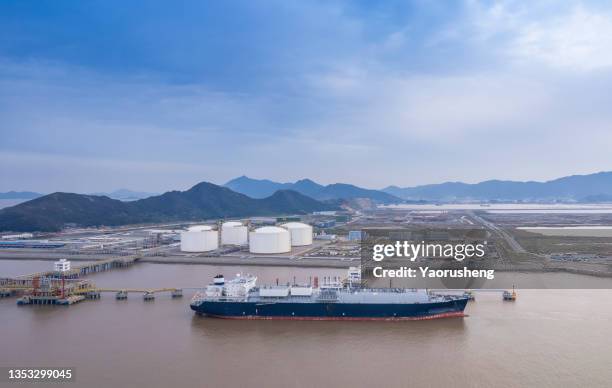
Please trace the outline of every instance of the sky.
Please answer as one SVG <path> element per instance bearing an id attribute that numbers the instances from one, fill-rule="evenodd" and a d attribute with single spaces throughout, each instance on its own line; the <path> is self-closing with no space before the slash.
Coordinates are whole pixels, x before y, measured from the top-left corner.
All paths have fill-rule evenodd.
<path id="1" fill-rule="evenodd" d="M 289 1 L 285 0 L 247 1 L 4 1 L 0 3 L 0 190 L 99 192 L 124 188 L 154 192 L 188 188 L 201 180 L 220 184 L 240 175 L 286 182 L 309 178 L 325 184 L 343 182 L 376 188 L 456 181 L 475 182 L 489 179 L 546 180 L 562 176 L 612 170 L 612 5 L 604 1 Z"/>

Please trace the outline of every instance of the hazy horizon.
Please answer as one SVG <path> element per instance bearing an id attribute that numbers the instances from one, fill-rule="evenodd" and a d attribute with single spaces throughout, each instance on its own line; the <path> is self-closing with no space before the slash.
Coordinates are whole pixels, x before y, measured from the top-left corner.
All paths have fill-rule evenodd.
<path id="1" fill-rule="evenodd" d="M 151 192 L 186 189 L 203 180 L 221 184 L 240 175 L 283 182 L 309 178 L 324 184 L 340 182 L 377 189 L 392 185 L 403 187 L 452 181 L 474 183 L 490 179 L 544 181 L 564 176 L 612 170 L 612 112 L 607 101 L 612 84 L 612 5 L 596 1 L 540 2 L 491 1 L 425 2 L 416 0 L 378 3 L 356 1 L 184 2 L 180 6 L 154 1 L 135 1 L 115 7 L 108 2 L 2 2 L 0 12 L 0 191 L 34 191 L 107 192 L 122 188 Z"/>
<path id="2" fill-rule="evenodd" d="M 307 177 L 298 178 L 285 181 L 279 181 L 263 177 L 262 178 L 249 176 L 243 174 L 222 182 L 213 182 L 203 179 L 192 183 L 185 187 L 165 189 L 161 191 L 152 191 L 142 190 L 138 188 L 130 187 L 118 187 L 95 191 L 90 190 L 84 191 L 75 191 L 76 193 L 85 194 L 111 194 L 118 191 L 124 190 L 128 190 L 135 193 L 142 192 L 155 195 L 161 194 L 168 191 L 178 190 L 183 191 L 203 182 L 207 182 L 222 186 L 234 179 L 246 176 L 247 178 L 257 180 L 266 180 L 278 183 L 294 183 L 300 180 L 309 179 L 321 185 L 326 185 L 339 183 L 344 184 L 353 184 L 355 183 L 342 181 L 334 182 L 324 182 Z M 610 172 L 604 170 L 585 174 L 571 174 L 540 181 L 532 180 L 507 180 L 494 178 L 492 179 L 474 182 L 458 181 L 451 181 L 424 183 L 423 185 L 432 185 L 447 183 L 453 183 L 457 182 L 469 184 L 476 184 L 492 180 L 519 182 L 545 182 L 556 179 L 574 175 L 589 175 Z M 58 190 L 46 192 L 44 191 L 12 189 L 0 190 L 0 193 L 13 191 L 18 192 L 26 192 L 30 191 L 42 194 L 49 194 L 55 192 L 70 192 L 67 190 Z M 413 187 L 422 185 L 404 186 L 400 186 L 392 183 L 387 185 L 379 187 L 375 187 L 359 186 L 367 189 L 382 190 L 388 187 L 393 186 L 402 188 Z"/>

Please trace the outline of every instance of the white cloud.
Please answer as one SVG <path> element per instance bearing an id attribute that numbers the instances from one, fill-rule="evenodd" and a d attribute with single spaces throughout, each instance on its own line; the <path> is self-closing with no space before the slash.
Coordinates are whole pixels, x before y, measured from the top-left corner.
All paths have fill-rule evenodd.
<path id="1" fill-rule="evenodd" d="M 201 84 L 175 85 L 156 78 L 110 77 L 65 65 L 38 64 L 24 68 L 2 64 L 0 83 L 0 134 L 6 139 L 0 147 L 2 163 L 0 183 L 11 182 L 7 189 L 106 191 L 122 186 L 149 191 L 184 188 L 200 180 L 222 181 L 244 174 L 286 181 L 307 177 L 329 183 L 345 181 L 369 187 L 431 183 L 446 180 L 476 181 L 491 178 L 544 179 L 611 168 L 612 115 L 606 103 L 612 79 L 608 69 L 612 64 L 611 15 L 578 5 L 560 6 L 558 2 L 468 2 L 466 13 L 458 20 L 442 21 L 437 34 L 422 36 L 408 25 L 399 26 L 379 40 L 362 36 L 370 19 L 338 21 L 348 32 L 337 42 L 332 33 L 327 37 L 324 56 L 317 44 L 303 57 L 310 65 L 295 69 L 288 65 L 289 80 L 279 76 L 272 88 L 240 94 L 216 92 Z M 351 19 L 338 10 L 329 17 Z"/>
<path id="2" fill-rule="evenodd" d="M 438 33 L 434 41 L 463 40 L 477 44 L 480 49 L 507 58 L 514 64 L 526 67 L 545 67 L 558 70 L 582 72 L 610 68 L 612 63 L 612 10 L 603 6 L 581 1 L 568 1 L 564 2 L 550 1 L 527 2 L 509 0 L 494 2 L 490 4 L 479 1 L 466 1 L 467 11 L 464 19 L 460 19 Z"/>
<path id="3" fill-rule="evenodd" d="M 510 55 L 514 56 L 522 63 L 542 63 L 552 67 L 583 71 L 589 71 L 612 67 L 612 15 L 608 13 L 592 11 L 582 6 L 574 7 L 568 14 L 566 14 L 546 20 L 530 22 L 518 29 L 516 39 L 510 45 Z"/>

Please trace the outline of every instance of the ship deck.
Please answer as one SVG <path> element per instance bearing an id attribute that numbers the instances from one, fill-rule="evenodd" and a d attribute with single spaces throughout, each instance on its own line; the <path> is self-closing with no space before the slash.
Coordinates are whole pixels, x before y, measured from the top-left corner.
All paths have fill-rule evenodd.
<path id="1" fill-rule="evenodd" d="M 342 290 L 335 292 L 335 299 L 332 294 L 324 294 L 314 293 L 310 296 L 263 297 L 259 295 L 259 291 L 255 289 L 250 292 L 247 297 L 237 298 L 232 297 L 204 298 L 204 300 L 211 301 L 236 302 L 263 303 L 331 303 L 364 304 L 401 304 L 424 303 L 434 303 L 458 298 L 434 296 L 430 295 L 424 290 L 391 290 L 387 289 L 379 290 Z"/>

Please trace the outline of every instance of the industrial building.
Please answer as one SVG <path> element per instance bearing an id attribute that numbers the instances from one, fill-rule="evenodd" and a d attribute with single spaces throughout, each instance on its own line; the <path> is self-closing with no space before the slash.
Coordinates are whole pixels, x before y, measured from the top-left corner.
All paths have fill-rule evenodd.
<path id="1" fill-rule="evenodd" d="M 332 241 L 337 239 L 337 235 L 335 234 L 328 234 L 324 232 L 326 231 L 323 231 L 319 234 L 314 236 L 314 239 Z"/>
<path id="2" fill-rule="evenodd" d="M 288 253 L 291 249 L 291 236 L 288 230 L 280 227 L 272 226 L 267 226 L 256 229 L 249 233 L 249 250 L 252 253 L 269 254 Z"/>
<path id="3" fill-rule="evenodd" d="M 251 225 L 260 226 L 270 225 L 271 226 L 276 224 L 277 223 L 277 219 L 276 218 L 266 217 L 255 217 L 250 219 L 250 223 Z"/>
<path id="4" fill-rule="evenodd" d="M 221 229 L 221 237 L 222 245 L 246 245 L 248 242 L 248 228 L 240 222 L 236 221 L 229 221 L 222 224 Z"/>
<path id="5" fill-rule="evenodd" d="M 54 262 L 54 270 L 57 272 L 66 272 L 70 271 L 71 267 L 71 262 L 65 259 L 61 259 L 58 261 Z"/>
<path id="6" fill-rule="evenodd" d="M 60 248 L 65 246 L 66 244 L 62 242 L 53 242 L 46 240 L 19 240 L 17 241 L 0 241 L 0 248 L 32 248 L 41 249 Z"/>
<path id="7" fill-rule="evenodd" d="M 276 220 L 277 223 L 299 222 L 301 221 L 301 217 L 297 216 L 286 216 L 282 217 L 277 217 Z"/>
<path id="8" fill-rule="evenodd" d="M 197 226 L 192 226 L 186 231 L 181 232 L 181 240 L 180 249 L 184 252 L 205 252 L 218 249 L 218 242 L 219 236 L 217 230 L 213 230 L 211 226 L 205 225 L 199 225 Z"/>
<path id="9" fill-rule="evenodd" d="M 335 220 L 324 220 L 326 221 L 321 221 L 316 223 L 315 226 L 319 228 L 331 228 L 335 226 L 336 222 Z"/>
<path id="10" fill-rule="evenodd" d="M 360 231 L 349 231 L 348 238 L 349 241 L 360 241 L 362 238 L 362 232 Z"/>
<path id="11" fill-rule="evenodd" d="M 31 239 L 34 237 L 32 233 L 19 233 L 21 234 L 6 235 L 2 235 L 1 238 L 3 240 L 14 240 Z"/>
<path id="12" fill-rule="evenodd" d="M 303 246 L 312 244 L 313 236 L 313 229 L 310 225 L 298 222 L 291 222 L 280 225 L 289 231 L 291 239 L 291 246 Z"/>

